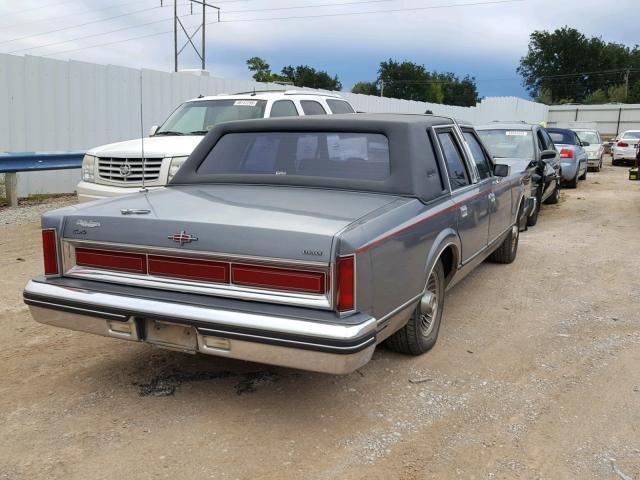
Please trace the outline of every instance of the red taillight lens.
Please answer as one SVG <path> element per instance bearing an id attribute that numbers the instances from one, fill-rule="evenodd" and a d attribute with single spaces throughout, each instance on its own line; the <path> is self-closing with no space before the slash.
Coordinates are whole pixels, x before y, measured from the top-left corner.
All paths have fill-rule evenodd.
<path id="1" fill-rule="evenodd" d="M 44 257 L 44 271 L 45 275 L 55 275 L 59 274 L 57 251 L 56 238 L 55 230 L 52 229 L 42 230 L 43 251 Z"/>
<path id="2" fill-rule="evenodd" d="M 574 158 L 574 154 L 572 150 L 563 148 L 560 152 L 560 158 Z"/>
<path id="3" fill-rule="evenodd" d="M 617 145 L 619 147 L 625 148 L 629 147 L 629 144 L 626 142 L 618 142 Z"/>
<path id="4" fill-rule="evenodd" d="M 81 266 L 143 274 L 147 273 L 146 255 L 133 253 L 114 251 L 93 249 L 81 248 L 76 248 L 76 265 Z"/>
<path id="5" fill-rule="evenodd" d="M 229 264 L 225 262 L 210 261 L 185 258 L 171 258 L 159 256 L 149 256 L 148 261 L 149 274 L 163 276 L 180 278 L 199 281 L 219 283 L 229 283 Z"/>
<path id="6" fill-rule="evenodd" d="M 337 262 L 337 304 L 336 306 L 338 311 L 346 311 L 353 310 L 355 306 L 355 261 L 354 256 L 348 256 L 346 257 L 340 257 Z"/>
<path id="7" fill-rule="evenodd" d="M 292 269 L 278 268 L 240 264 L 232 264 L 232 284 L 238 285 L 272 289 L 317 294 L 323 294 L 326 290 L 325 274 L 321 272 L 304 271 Z"/>

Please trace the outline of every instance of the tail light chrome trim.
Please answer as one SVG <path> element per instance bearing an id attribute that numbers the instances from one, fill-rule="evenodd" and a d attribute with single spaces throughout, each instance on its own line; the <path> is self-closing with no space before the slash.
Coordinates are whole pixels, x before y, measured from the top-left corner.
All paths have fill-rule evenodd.
<path id="1" fill-rule="evenodd" d="M 234 299 L 274 303 L 329 310 L 334 309 L 334 300 L 331 286 L 332 282 L 330 273 L 332 265 L 326 263 L 243 256 L 230 256 L 217 253 L 197 252 L 163 248 L 78 240 L 62 239 L 62 271 L 65 276 L 142 287 L 224 297 Z M 324 290 L 321 294 L 302 291 L 290 291 L 246 285 L 238 285 L 230 283 L 231 267 L 233 263 L 310 272 L 323 275 L 324 283 Z M 153 262 L 155 258 L 172 260 L 179 258 L 188 261 L 226 264 L 228 268 L 229 280 L 225 283 L 216 283 L 199 279 L 153 274 Z M 144 274 L 78 265 L 76 261 L 76 249 L 96 249 L 143 255 L 147 257 L 147 273 Z"/>

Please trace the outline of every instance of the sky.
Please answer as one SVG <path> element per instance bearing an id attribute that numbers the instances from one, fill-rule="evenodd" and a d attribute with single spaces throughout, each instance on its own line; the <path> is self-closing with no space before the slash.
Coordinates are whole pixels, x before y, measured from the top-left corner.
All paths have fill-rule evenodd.
<path id="1" fill-rule="evenodd" d="M 248 80 L 252 74 L 246 69 L 246 59 L 255 56 L 263 57 L 277 73 L 283 66 L 305 64 L 338 76 L 345 90 L 350 90 L 355 82 L 375 80 L 380 62 L 388 59 L 413 61 L 433 70 L 475 76 L 481 96 L 528 96 L 516 71 L 520 58 L 526 54 L 530 34 L 536 30 L 552 30 L 568 25 L 588 35 L 632 46 L 640 41 L 638 30 L 640 15 L 619 15 L 615 12 L 631 12 L 638 9 L 639 0 L 505 0 L 219 0 L 206 0 L 220 9 L 220 24 L 214 8 L 207 10 L 206 69 L 214 76 Z M 43 56 L 62 60 L 71 59 L 89 62 L 170 71 L 174 68 L 173 45 L 173 0 L 138 0 L 24 0 L 17 2 L 2 0 L 0 4 L 0 53 Z M 201 7 L 195 4 L 191 15 L 189 0 L 177 0 L 181 21 L 191 33 L 201 21 Z M 200 68 L 200 61 L 188 45 L 179 57 L 179 68 Z M 179 47 L 187 38 L 180 32 Z M 199 48 L 200 33 L 193 38 Z"/>

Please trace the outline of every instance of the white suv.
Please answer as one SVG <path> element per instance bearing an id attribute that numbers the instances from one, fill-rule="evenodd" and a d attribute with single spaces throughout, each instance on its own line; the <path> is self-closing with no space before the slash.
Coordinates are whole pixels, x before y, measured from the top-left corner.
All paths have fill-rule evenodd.
<path id="1" fill-rule="evenodd" d="M 298 91 L 280 91 L 248 92 L 230 95 L 221 95 L 195 98 L 179 106 L 159 128 L 155 126 L 151 128 L 150 137 L 142 140 L 138 139 L 110 144 L 94 148 L 87 151 L 82 163 L 82 178 L 77 187 L 79 201 L 83 202 L 136 192 L 144 185 L 149 189 L 158 188 L 166 185 L 209 130 L 216 124 L 227 121 L 260 118 L 349 113 L 356 113 L 351 104 L 337 95 Z M 143 170 L 142 147 L 145 160 Z"/>

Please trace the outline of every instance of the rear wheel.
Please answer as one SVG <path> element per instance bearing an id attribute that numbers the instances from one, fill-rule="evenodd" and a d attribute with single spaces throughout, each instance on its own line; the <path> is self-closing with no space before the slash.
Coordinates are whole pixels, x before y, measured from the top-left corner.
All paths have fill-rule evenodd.
<path id="1" fill-rule="evenodd" d="M 530 214 L 527 218 L 527 220 L 526 224 L 528 227 L 532 227 L 536 225 L 537 223 L 540 210 L 541 206 L 540 207 L 540 202 L 536 202 L 536 206 L 534 212 Z"/>
<path id="2" fill-rule="evenodd" d="M 510 264 L 516 259 L 519 239 L 519 230 L 517 225 L 512 227 L 509 233 L 500 245 L 488 258 L 491 261 L 497 263 Z"/>
<path id="3" fill-rule="evenodd" d="M 407 324 L 393 335 L 385 342 L 390 349 L 404 354 L 419 355 L 431 349 L 436 343 L 441 321 L 443 308 L 445 284 L 444 270 L 441 261 L 438 260 L 429 277 L 424 295 L 414 311 Z"/>
<path id="4" fill-rule="evenodd" d="M 577 172 L 575 176 L 571 181 L 567 182 L 567 186 L 570 188 L 577 188 L 578 184 L 578 174 Z"/>
<path id="5" fill-rule="evenodd" d="M 588 168 L 586 168 L 583 174 L 579 178 L 579 180 L 586 180 L 587 178 L 587 176 Z"/>
<path id="6" fill-rule="evenodd" d="M 602 165 L 603 161 L 602 157 L 600 157 L 598 166 L 596 168 L 596 172 L 600 172 L 602 168 Z"/>

